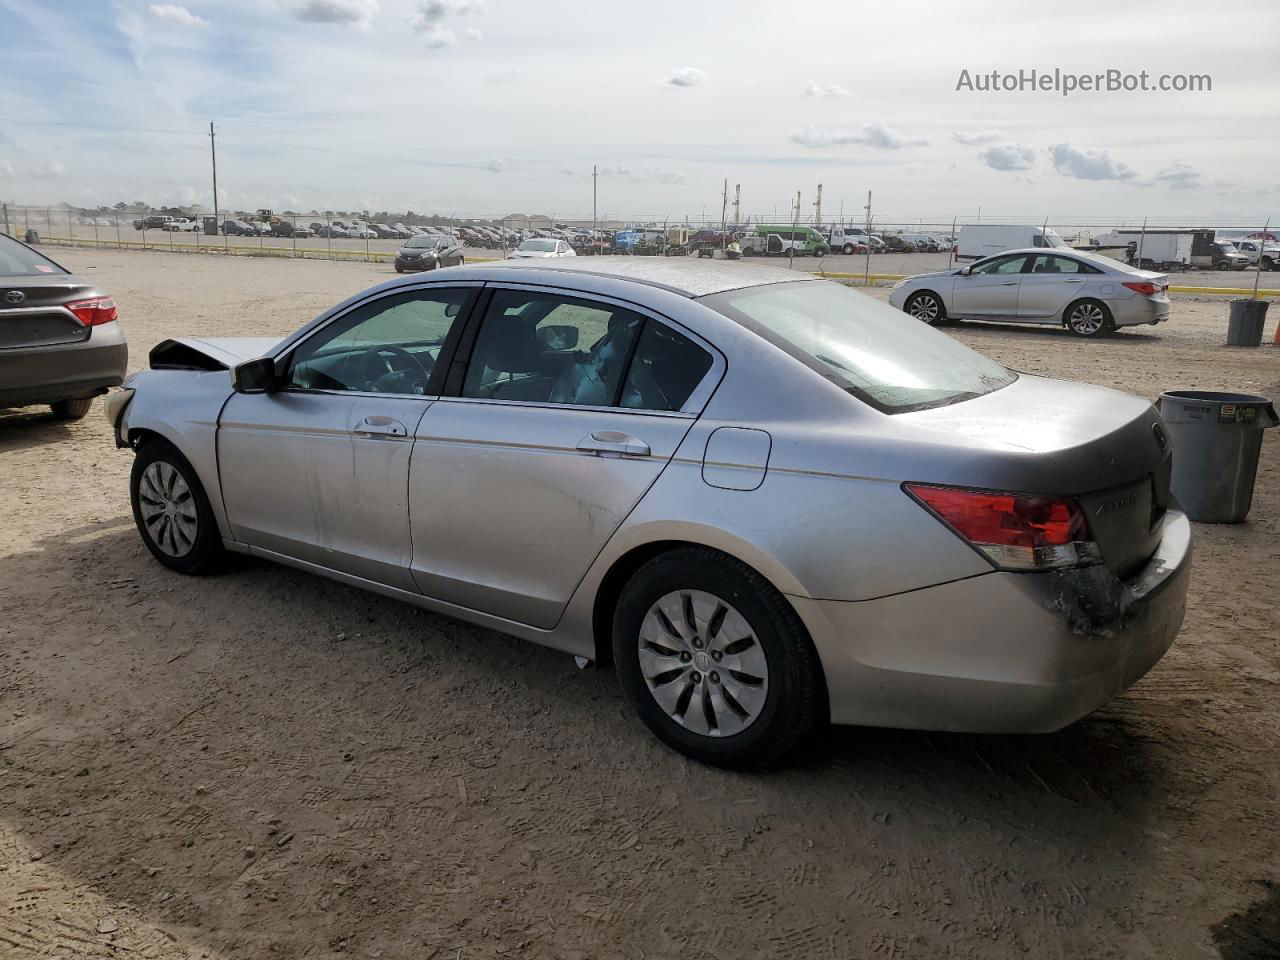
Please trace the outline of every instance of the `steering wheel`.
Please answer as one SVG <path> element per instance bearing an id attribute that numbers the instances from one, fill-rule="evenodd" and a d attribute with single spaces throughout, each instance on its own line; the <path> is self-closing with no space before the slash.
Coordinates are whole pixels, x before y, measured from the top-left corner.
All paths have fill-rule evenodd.
<path id="1" fill-rule="evenodd" d="M 408 386 L 425 393 L 430 376 L 430 371 L 419 358 L 398 345 L 385 344 L 371 347 L 363 354 L 360 363 L 367 382 L 378 392 L 407 392 L 399 389 L 404 379 L 408 379 Z M 385 353 L 408 362 L 398 367 L 386 358 Z"/>

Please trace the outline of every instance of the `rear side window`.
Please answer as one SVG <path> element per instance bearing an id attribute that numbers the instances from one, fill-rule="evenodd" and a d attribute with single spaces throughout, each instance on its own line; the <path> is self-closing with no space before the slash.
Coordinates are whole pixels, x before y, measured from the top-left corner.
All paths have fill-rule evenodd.
<path id="1" fill-rule="evenodd" d="M 708 372 L 713 362 L 710 354 L 683 335 L 660 323 L 648 320 L 643 329 L 621 394 L 620 405 L 629 408 L 662 411 L 679 411 Z"/>
<path id="2" fill-rule="evenodd" d="M 55 263 L 8 236 L 0 235 L 0 276 L 10 276 L 14 277 L 56 274 L 66 274 L 67 271 Z"/>

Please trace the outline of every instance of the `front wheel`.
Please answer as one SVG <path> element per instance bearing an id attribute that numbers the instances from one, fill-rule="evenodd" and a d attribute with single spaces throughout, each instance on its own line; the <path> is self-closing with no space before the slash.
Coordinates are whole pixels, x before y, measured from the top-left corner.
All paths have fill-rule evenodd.
<path id="1" fill-rule="evenodd" d="M 1096 300 L 1082 300 L 1070 305 L 1065 315 L 1065 325 L 1074 334 L 1085 338 L 1108 335 L 1114 331 L 1114 321 L 1110 312 L 1104 304 Z"/>
<path id="2" fill-rule="evenodd" d="M 81 399 L 66 399 L 54 402 L 51 406 L 54 417 L 59 420 L 66 421 L 78 420 L 86 416 L 92 406 L 92 398 L 83 398 Z"/>
<path id="3" fill-rule="evenodd" d="M 851 244 L 845 244 L 842 251 L 845 255 L 852 255 L 855 251 L 855 247 Z"/>
<path id="4" fill-rule="evenodd" d="M 824 248 L 818 247 L 820 248 L 815 248 L 814 253 L 815 258 L 821 258 L 825 256 L 826 252 Z"/>
<path id="5" fill-rule="evenodd" d="M 613 653 L 624 692 L 643 722 L 665 744 L 699 761 L 726 767 L 757 767 L 778 759 L 806 737 L 826 716 L 826 695 L 820 664 L 809 636 L 790 603 L 756 571 L 732 557 L 709 548 L 689 547 L 666 552 L 643 565 L 625 586 L 613 619 Z"/>
<path id="6" fill-rule="evenodd" d="M 219 532 L 208 499 L 194 470 L 176 448 L 161 439 L 147 442 L 137 451 L 130 478 L 131 502 L 136 525 L 147 548 L 162 565 L 181 573 L 194 575 L 210 572 L 223 560 L 224 553 Z"/>
<path id="7" fill-rule="evenodd" d="M 931 291 L 923 291 L 912 296 L 905 304 L 905 311 L 914 318 L 930 325 L 937 325 L 943 323 L 947 317 L 946 309 L 939 296 Z"/>

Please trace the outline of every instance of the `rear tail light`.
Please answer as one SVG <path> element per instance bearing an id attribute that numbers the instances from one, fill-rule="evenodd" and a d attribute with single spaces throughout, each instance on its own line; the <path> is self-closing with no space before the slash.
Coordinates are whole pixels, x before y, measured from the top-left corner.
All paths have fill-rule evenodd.
<path id="1" fill-rule="evenodd" d="M 67 303 L 65 307 L 76 316 L 84 326 L 92 326 L 117 321 L 117 310 L 113 299 L 109 297 L 98 297 Z"/>
<path id="2" fill-rule="evenodd" d="M 1153 296 L 1159 291 L 1160 287 L 1153 283 L 1149 282 L 1124 282 L 1123 286 L 1145 296 Z"/>
<path id="3" fill-rule="evenodd" d="M 1101 555 L 1080 505 L 1073 499 L 906 483 L 905 489 L 963 539 L 984 555 L 998 568 L 1019 571 L 1032 571 L 1088 565 L 1101 562 Z"/>

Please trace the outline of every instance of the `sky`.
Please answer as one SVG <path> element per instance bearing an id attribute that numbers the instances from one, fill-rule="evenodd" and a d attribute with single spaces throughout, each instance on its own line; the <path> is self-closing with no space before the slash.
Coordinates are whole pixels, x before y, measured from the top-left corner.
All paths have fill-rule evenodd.
<path id="1" fill-rule="evenodd" d="M 592 216 L 593 164 L 601 218 L 720 219 L 723 184 L 741 185 L 742 214 L 789 220 L 798 190 L 801 219 L 811 219 L 818 183 L 823 184 L 822 220 L 861 221 L 869 189 L 876 220 L 1045 218 L 1054 223 L 1151 218 L 1251 223 L 1280 212 L 1277 60 L 1280 5 L 1272 0 L 1235 2 L 1226 16 L 1198 2 L 1030 4 L 967 2 L 818 3 L 532 0 L 0 0 L 0 200 L 21 203 L 212 205 L 208 123 L 217 124 L 219 205 L 238 210 L 410 210 L 468 217 L 540 212 L 564 219 Z M 1053 70 L 1210 76 L 1208 91 L 983 91 L 979 76 Z"/>

